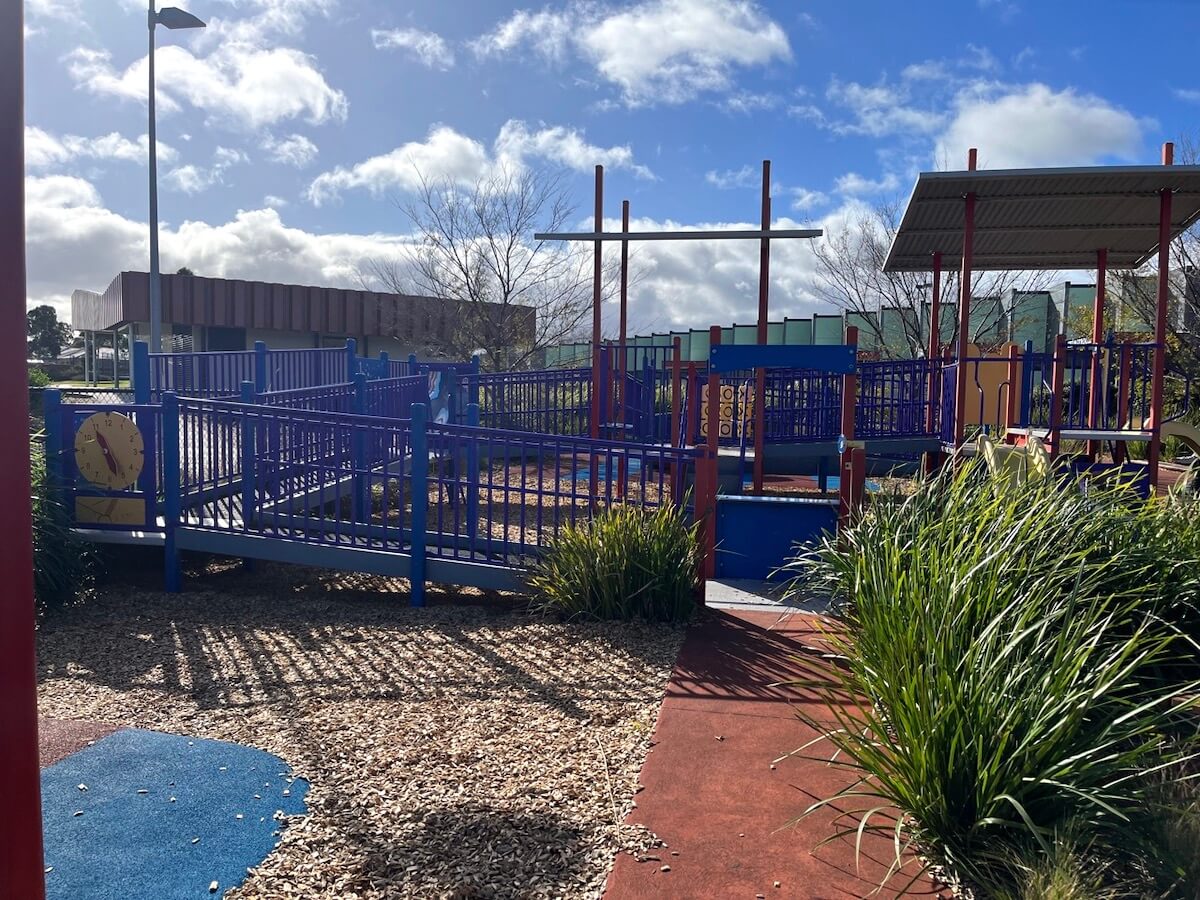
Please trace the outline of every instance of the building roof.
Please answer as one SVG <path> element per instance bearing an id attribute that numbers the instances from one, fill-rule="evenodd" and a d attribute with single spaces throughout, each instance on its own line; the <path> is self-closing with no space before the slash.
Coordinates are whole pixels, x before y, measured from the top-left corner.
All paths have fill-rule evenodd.
<path id="1" fill-rule="evenodd" d="M 1142 264 L 1157 252 L 1159 220 L 1159 190 L 1173 189 L 1172 236 L 1200 220 L 1200 166 L 1149 166 L 923 172 L 919 176 L 885 262 L 884 271 L 929 271 L 934 252 L 941 252 L 944 268 L 961 267 L 965 198 L 970 192 L 976 195 L 973 267 L 977 271 L 1007 269 L 1095 269 L 1097 249 L 1108 249 L 1108 268 L 1133 268 Z"/>

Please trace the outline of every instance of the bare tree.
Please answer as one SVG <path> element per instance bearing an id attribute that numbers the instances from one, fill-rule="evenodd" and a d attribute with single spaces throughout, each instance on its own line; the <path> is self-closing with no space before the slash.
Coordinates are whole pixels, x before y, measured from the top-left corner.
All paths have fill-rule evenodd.
<path id="1" fill-rule="evenodd" d="M 413 225 L 417 242 L 405 256 L 371 262 L 369 274 L 389 291 L 430 295 L 454 306 L 455 326 L 445 342 L 449 351 L 461 357 L 482 351 L 484 367 L 493 370 L 521 368 L 549 346 L 589 338 L 593 296 L 593 258 L 591 244 L 533 241 L 534 232 L 560 232 L 577 218 L 561 176 L 550 172 L 500 167 L 467 186 L 447 179 L 430 180 L 422 176 L 415 199 L 400 206 Z M 602 301 L 612 293 L 618 269 L 614 253 L 602 277 Z"/>
<path id="2" fill-rule="evenodd" d="M 816 262 L 815 291 L 820 298 L 853 317 L 866 338 L 885 356 L 912 358 L 926 356 L 931 282 L 930 272 L 884 272 L 884 263 L 900 222 L 900 206 L 891 201 L 873 209 L 814 243 Z M 971 309 L 969 340 L 987 350 L 1007 339 L 1009 330 L 1024 324 L 1019 306 L 1022 293 L 1046 289 L 1050 281 L 1049 276 L 1039 273 L 1004 271 L 978 274 L 974 280 L 972 296 L 989 301 Z M 951 271 L 942 275 L 943 305 L 957 305 L 959 273 Z M 952 344 L 957 338 L 957 324 L 943 328 L 940 336 L 942 345 Z"/>
<path id="3" fill-rule="evenodd" d="M 1171 270 L 1171 296 L 1167 322 L 1168 368 L 1175 373 L 1195 378 L 1200 376 L 1200 222 L 1176 236 L 1171 245 L 1169 255 Z M 1123 337 L 1145 341 L 1154 331 L 1157 313 L 1158 266 L 1156 256 L 1137 271 L 1110 274 L 1112 285 L 1109 304 L 1112 329 Z M 1180 164 L 1193 165 L 1200 163 L 1200 139 L 1184 135 L 1176 142 L 1177 160 Z"/>

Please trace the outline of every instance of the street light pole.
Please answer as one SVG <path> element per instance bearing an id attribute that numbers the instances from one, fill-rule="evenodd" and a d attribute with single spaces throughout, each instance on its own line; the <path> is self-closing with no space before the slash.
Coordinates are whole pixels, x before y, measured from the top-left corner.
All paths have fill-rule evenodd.
<path id="1" fill-rule="evenodd" d="M 148 27 L 149 37 L 148 60 L 149 82 L 148 92 L 149 210 L 150 229 L 149 244 L 150 266 L 149 302 L 150 308 L 150 348 L 152 352 L 162 352 L 161 333 L 162 320 L 158 228 L 157 166 L 155 96 L 155 38 L 157 19 L 153 0 L 148 0 Z"/>
<path id="2" fill-rule="evenodd" d="M 157 168 L 155 94 L 155 34 L 157 25 L 162 24 L 170 30 L 205 27 L 205 23 L 184 10 L 174 7 L 166 7 L 156 13 L 154 7 L 154 0 L 148 0 L 148 63 L 149 83 L 148 88 L 149 200 L 150 252 L 149 294 L 150 316 L 150 347 L 152 352 L 162 352 L 162 312 L 158 230 Z"/>

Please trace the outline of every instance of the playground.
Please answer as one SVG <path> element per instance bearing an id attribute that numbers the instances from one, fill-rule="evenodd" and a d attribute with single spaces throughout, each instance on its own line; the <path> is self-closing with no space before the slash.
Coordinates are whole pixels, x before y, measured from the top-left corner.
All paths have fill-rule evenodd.
<path id="1" fill-rule="evenodd" d="M 540 621 L 512 613 L 531 570 L 565 529 L 615 507 L 675 508 L 699 529 L 699 603 L 732 578 L 764 583 L 802 546 L 854 525 L 876 495 L 898 493 L 980 451 L 996 472 L 1034 468 L 1052 479 L 1121 475 L 1148 500 L 1162 480 L 1162 442 L 1171 436 L 1200 449 L 1200 434 L 1187 424 L 1193 386 L 1168 366 L 1169 239 L 1200 218 L 1200 167 L 1174 167 L 1166 148 L 1162 166 L 1029 171 L 975 170 L 920 175 L 886 266 L 932 273 L 927 354 L 915 360 L 864 359 L 854 324 L 834 344 L 769 344 L 770 242 L 814 239 L 819 231 L 771 229 L 770 164 L 763 164 L 763 227 L 748 232 L 604 232 L 602 170 L 597 168 L 595 231 L 537 236 L 540 240 L 604 243 L 664 240 L 757 240 L 761 256 L 756 343 L 740 343 L 714 325 L 701 344 L 636 345 L 625 333 L 628 269 L 622 265 L 620 334 L 603 340 L 598 262 L 590 359 L 543 369 L 485 373 L 478 362 L 361 357 L 353 339 L 340 348 L 161 353 L 135 344 L 128 403 L 51 390 L 45 394 L 46 462 L 79 536 L 162 564 L 161 578 L 118 600 L 115 594 L 42 636 L 41 709 L 53 717 L 253 745 L 309 786 L 302 825 L 280 829 L 278 851 L 245 859 L 251 876 L 235 896 L 268 896 L 284 882 L 299 896 L 598 896 L 619 851 L 611 896 L 689 895 L 801 883 L 857 895 L 844 846 L 830 869 L 787 863 L 823 837 L 810 829 L 790 835 L 804 850 L 778 839 L 786 791 L 737 774 L 749 761 L 706 752 L 704 772 L 688 770 L 696 742 L 721 744 L 751 703 L 762 723 L 746 728 L 744 753 L 760 768 L 789 750 L 794 704 L 815 705 L 814 697 L 768 687 L 788 674 L 774 656 L 822 652 L 814 620 L 760 610 L 736 617 L 713 608 L 693 628 Z M 981 350 L 967 342 L 973 272 L 991 268 L 1098 269 L 1094 321 L 1104 323 L 1106 268 L 1133 268 L 1157 257 L 1160 274 L 1155 339 L 1143 342 L 1095 330 L 1090 341 Z M 722 816 L 753 823 L 765 860 L 743 879 L 737 841 L 703 831 L 716 799 Z M 962 291 L 949 322 L 940 304 L 943 266 L 958 268 Z M 730 797 L 749 791 L 773 798 L 743 820 Z M 812 789 L 830 778 L 801 767 L 788 774 Z M 670 860 L 676 840 L 705 861 Z M 674 895 L 647 879 L 679 872 Z M 673 812 L 686 796 L 698 805 L 685 819 Z M 87 750 L 114 747 L 121 730 Z"/>

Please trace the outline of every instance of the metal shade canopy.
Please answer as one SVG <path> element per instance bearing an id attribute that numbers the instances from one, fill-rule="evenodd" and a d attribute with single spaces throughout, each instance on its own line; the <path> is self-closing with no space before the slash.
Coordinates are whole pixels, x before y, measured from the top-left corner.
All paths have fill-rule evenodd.
<path id="1" fill-rule="evenodd" d="M 884 271 L 931 271 L 935 252 L 948 269 L 961 266 L 966 196 L 975 194 L 973 270 L 1043 270 L 1095 268 L 1097 250 L 1108 250 L 1108 268 L 1132 268 L 1142 265 L 1157 253 L 1159 225 L 1159 191 L 1167 188 L 1173 192 L 1172 237 L 1200 220 L 1200 166 L 1152 166 L 925 172 L 919 176 L 890 249 Z"/>
<path id="2" fill-rule="evenodd" d="M 195 28 L 202 28 L 206 27 L 204 22 L 192 14 L 182 9 L 175 7 L 164 7 L 157 12 L 157 23 L 171 30 Z"/>

